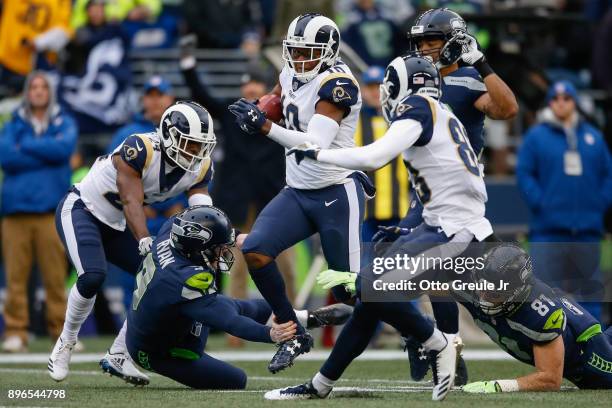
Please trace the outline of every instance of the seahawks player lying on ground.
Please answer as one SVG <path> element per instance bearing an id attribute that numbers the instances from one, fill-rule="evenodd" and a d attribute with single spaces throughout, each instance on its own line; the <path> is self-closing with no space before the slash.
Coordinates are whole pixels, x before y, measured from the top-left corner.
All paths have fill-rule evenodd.
<path id="1" fill-rule="evenodd" d="M 230 250 L 234 245 L 234 231 L 227 216 L 220 210 L 211 206 L 194 206 L 171 218 L 163 225 L 153 243 L 151 252 L 145 257 L 137 278 L 137 287 L 134 293 L 133 304 L 128 316 L 126 343 L 130 354 L 140 367 L 153 371 L 193 388 L 204 389 L 241 389 L 245 387 L 247 378 L 242 370 L 210 356 L 204 352 L 209 329 L 218 329 L 247 340 L 268 343 L 280 343 L 295 336 L 297 326 L 296 322 L 276 323 L 271 327 L 264 325 L 270 319 L 272 310 L 264 300 L 237 300 L 218 294 L 215 287 L 215 277 L 218 273 L 229 271 L 233 262 L 233 256 Z M 306 311 L 295 311 L 303 326 L 318 327 L 324 321 L 334 320 L 327 312 L 328 308 L 322 308 L 310 314 Z"/>
<path id="2" fill-rule="evenodd" d="M 455 291 L 450 294 L 468 310 L 475 322 L 492 340 L 516 359 L 536 367 L 536 372 L 519 378 L 473 382 L 464 386 L 463 391 L 471 393 L 483 393 L 529 391 L 559 391 L 563 377 L 582 389 L 612 389 L 612 326 L 602 332 L 601 324 L 577 303 L 560 291 L 551 288 L 533 276 L 531 262 L 527 253 L 516 245 L 505 243 L 496 246 L 485 254 L 484 266 L 480 269 L 476 268 L 471 271 L 470 278 L 474 283 L 490 282 L 497 289 L 502 281 L 508 285 L 504 291 L 494 290 Z M 333 275 L 342 280 L 346 274 L 325 270 L 319 280 L 326 282 L 333 279 Z"/>

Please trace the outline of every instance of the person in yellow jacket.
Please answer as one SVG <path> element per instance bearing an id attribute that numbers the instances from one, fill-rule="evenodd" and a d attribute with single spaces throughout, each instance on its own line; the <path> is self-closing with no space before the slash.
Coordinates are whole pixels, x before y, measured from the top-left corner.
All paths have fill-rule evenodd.
<path id="1" fill-rule="evenodd" d="M 33 70 L 33 59 L 35 52 L 48 51 L 59 51 L 65 46 L 69 39 L 71 33 L 69 25 L 71 10 L 71 0 L 4 0 L 2 15 L 0 19 L 0 64 L 3 70 L 8 70 L 14 74 L 24 76 Z"/>
<path id="2" fill-rule="evenodd" d="M 126 19 L 133 21 L 154 21 L 158 16 L 162 8 L 162 4 L 161 0 L 76 0 L 72 16 L 70 23 L 72 28 L 75 30 L 87 22 L 87 17 L 86 10 L 88 5 L 91 1 L 95 1 L 105 3 L 105 11 L 106 19 L 110 21 L 122 21 Z"/>

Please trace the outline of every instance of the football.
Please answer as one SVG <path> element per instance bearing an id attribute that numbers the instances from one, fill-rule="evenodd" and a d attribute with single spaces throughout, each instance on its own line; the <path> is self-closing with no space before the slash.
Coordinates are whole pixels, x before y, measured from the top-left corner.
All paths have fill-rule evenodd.
<path id="1" fill-rule="evenodd" d="M 283 118 L 282 109 L 281 99 L 278 95 L 274 94 L 266 94 L 259 99 L 257 106 L 261 111 L 265 114 L 266 118 L 276 123 L 280 122 Z"/>

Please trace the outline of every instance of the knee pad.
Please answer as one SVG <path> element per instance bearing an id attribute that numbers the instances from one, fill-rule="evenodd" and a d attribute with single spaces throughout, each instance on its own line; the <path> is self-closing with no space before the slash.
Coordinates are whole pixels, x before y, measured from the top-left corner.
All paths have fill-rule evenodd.
<path id="1" fill-rule="evenodd" d="M 96 295 L 96 294 L 101 287 L 105 279 L 105 274 L 96 272 L 86 272 L 79 276 L 76 283 L 77 288 L 80 294 L 84 297 L 89 299 Z"/>

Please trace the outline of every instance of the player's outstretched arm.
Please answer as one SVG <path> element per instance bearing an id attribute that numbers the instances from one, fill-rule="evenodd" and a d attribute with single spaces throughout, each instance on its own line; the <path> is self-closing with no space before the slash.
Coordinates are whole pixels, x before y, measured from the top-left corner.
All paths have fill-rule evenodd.
<path id="1" fill-rule="evenodd" d="M 513 380 L 499 380 L 475 382 L 468 384 L 463 387 L 463 392 L 476 393 L 511 392 L 522 391 L 559 391 L 563 379 L 564 357 L 564 345 L 562 336 L 558 336 L 553 340 L 547 343 L 540 345 L 534 345 L 533 350 L 536 372 Z"/>
<path id="2" fill-rule="evenodd" d="M 118 154 L 113 157 L 113 163 L 117 170 L 117 185 L 128 227 L 129 227 L 137 241 L 141 241 L 146 238 L 151 238 L 146 224 L 146 218 L 143 207 L 144 197 L 144 191 L 141 176 L 135 169 L 127 164 Z"/>
<path id="3" fill-rule="evenodd" d="M 364 170 L 375 170 L 383 166 L 395 158 L 402 152 L 414 144 L 418 139 L 422 132 L 422 127 L 420 123 L 411 119 L 405 119 L 393 123 L 384 136 L 368 146 L 352 148 L 324 150 L 320 150 L 315 157 L 317 161 L 334 164 L 347 169 Z"/>

